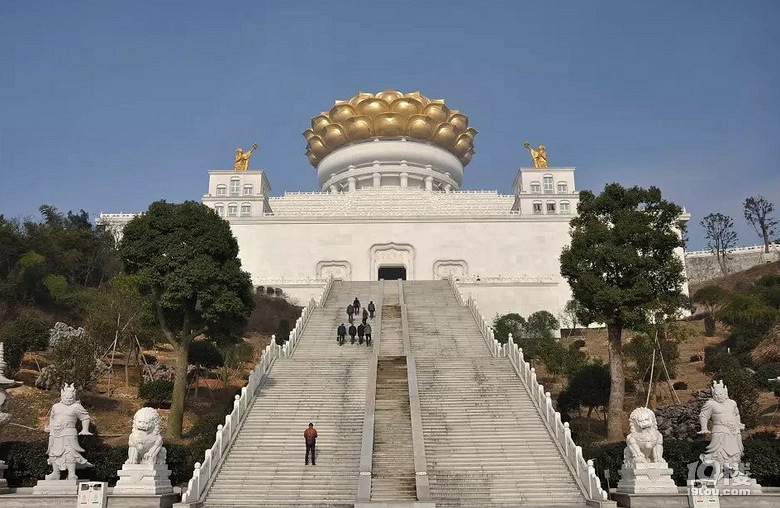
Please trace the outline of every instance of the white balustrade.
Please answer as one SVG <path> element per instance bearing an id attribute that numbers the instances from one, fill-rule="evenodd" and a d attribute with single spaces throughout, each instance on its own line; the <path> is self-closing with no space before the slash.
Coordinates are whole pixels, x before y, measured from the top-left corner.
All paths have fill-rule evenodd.
<path id="1" fill-rule="evenodd" d="M 255 393 L 263 379 L 267 375 L 276 359 L 292 355 L 309 318 L 318 305 L 324 304 L 332 286 L 334 278 L 330 277 L 326 284 L 318 304 L 313 297 L 302 311 L 296 323 L 295 328 L 291 331 L 289 340 L 282 346 L 278 345 L 273 334 L 270 344 L 264 349 L 260 360 L 250 373 L 246 386 L 242 387 L 240 394 L 235 396 L 232 412 L 225 417 L 225 423 L 218 426 L 214 443 L 210 449 L 205 452 L 204 461 L 195 464 L 193 475 L 188 484 L 187 488 L 182 494 L 182 503 L 194 503 L 202 499 L 206 489 L 215 475 L 230 446 L 244 421 Z"/>
<path id="2" fill-rule="evenodd" d="M 531 399 L 535 405 L 540 416 L 554 440 L 556 440 L 567 462 L 585 490 L 588 499 L 607 500 L 607 492 L 602 489 L 600 481 L 595 472 L 592 461 L 587 462 L 583 459 L 581 447 L 577 446 L 572 439 L 569 424 L 562 422 L 560 413 L 554 410 L 550 392 L 546 392 L 542 385 L 538 383 L 535 369 L 525 360 L 521 349 L 509 333 L 507 344 L 502 345 L 495 339 L 494 331 L 480 313 L 476 301 L 469 297 L 465 302 L 456 285 L 454 279 L 451 275 L 448 280 L 459 305 L 468 306 L 493 356 L 504 356 L 508 357 L 520 379 L 527 388 Z"/>

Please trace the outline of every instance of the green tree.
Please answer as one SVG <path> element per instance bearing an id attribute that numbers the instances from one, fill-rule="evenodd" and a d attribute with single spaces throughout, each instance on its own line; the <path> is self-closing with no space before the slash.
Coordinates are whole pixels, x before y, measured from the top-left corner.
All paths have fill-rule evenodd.
<path id="1" fill-rule="evenodd" d="M 610 370 L 606 365 L 598 364 L 592 364 L 584 367 L 570 380 L 566 389 L 559 394 L 558 401 L 558 410 L 564 414 L 584 406 L 588 408 L 587 418 L 589 417 L 594 409 L 607 405 L 610 398 Z"/>
<path id="2" fill-rule="evenodd" d="M 495 317 L 493 322 L 494 336 L 497 341 L 502 344 L 506 343 L 508 340 L 508 335 L 511 333 L 515 342 L 517 342 L 522 336 L 526 321 L 523 317 L 516 313 L 509 313 L 504 315 Z"/>
<path id="3" fill-rule="evenodd" d="M 775 228 L 778 224 L 777 218 L 771 217 L 775 206 L 760 195 L 756 197 L 748 197 L 744 203 L 744 217 L 754 228 L 759 237 L 763 240 L 765 253 L 769 253 L 770 237 L 776 233 Z"/>
<path id="4" fill-rule="evenodd" d="M 724 299 L 727 292 L 719 286 L 713 285 L 709 285 L 701 288 L 696 291 L 691 299 L 693 303 L 701 304 L 705 310 L 705 336 L 712 337 L 715 335 L 715 312 Z"/>
<path id="5" fill-rule="evenodd" d="M 132 357 L 138 364 L 139 345 L 152 346 L 157 338 L 161 339 L 159 330 L 155 327 L 149 303 L 146 297 L 139 292 L 139 277 L 125 274 L 119 274 L 102 284 L 90 299 L 86 312 L 87 330 L 107 349 L 116 339 L 117 349 L 125 353 L 125 386 L 129 386 L 129 364 Z"/>
<path id="6" fill-rule="evenodd" d="M 603 323 L 607 325 L 611 384 L 608 415 L 608 437 L 612 440 L 623 439 L 622 429 L 625 382 L 623 363 L 622 335 L 624 327 L 636 327 L 646 323 L 651 312 L 662 311 L 671 315 L 687 303 L 682 291 L 684 279 L 682 262 L 676 250 L 682 247 L 679 218 L 683 210 L 677 205 L 662 199 L 659 188 L 625 188 L 615 183 L 607 185 L 598 197 L 589 191 L 581 192 L 577 215 L 571 222 L 571 243 L 561 254 L 561 272 L 568 282 L 575 298 L 582 306 L 580 321 L 584 324 L 595 322 Z"/>
<path id="7" fill-rule="evenodd" d="M 700 223 L 704 229 L 710 250 L 714 253 L 723 274 L 727 273 L 726 259 L 727 251 L 736 246 L 737 236 L 733 229 L 733 221 L 731 217 L 718 213 L 711 213 L 704 217 Z"/>
<path id="8" fill-rule="evenodd" d="M 134 219 L 125 227 L 120 249 L 127 273 L 138 275 L 141 290 L 150 296 L 158 322 L 167 340 L 173 345 L 177 361 L 168 430 L 169 437 L 181 437 L 187 379 L 188 354 L 191 343 L 200 335 L 206 335 L 209 339 L 226 342 L 239 338 L 253 306 L 252 286 L 249 274 L 242 270 L 238 254 L 238 244 L 231 232 L 229 223 L 205 206 L 192 201 L 176 204 L 160 201 L 152 204 L 146 213 Z"/>

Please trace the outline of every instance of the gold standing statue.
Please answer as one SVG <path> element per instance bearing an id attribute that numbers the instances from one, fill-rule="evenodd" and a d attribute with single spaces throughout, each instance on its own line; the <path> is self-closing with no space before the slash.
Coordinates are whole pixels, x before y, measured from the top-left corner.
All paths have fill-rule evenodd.
<path id="1" fill-rule="evenodd" d="M 239 147 L 236 151 L 235 158 L 234 170 L 243 171 L 248 170 L 250 158 L 253 152 L 257 149 L 258 145 L 257 143 L 254 143 L 252 147 L 249 151 L 245 152 Z"/>
<path id="2" fill-rule="evenodd" d="M 546 148 L 540 144 L 537 150 L 531 148 L 530 144 L 527 140 L 524 144 L 524 146 L 530 153 L 533 159 L 534 167 L 537 168 L 548 168 L 547 155 Z"/>

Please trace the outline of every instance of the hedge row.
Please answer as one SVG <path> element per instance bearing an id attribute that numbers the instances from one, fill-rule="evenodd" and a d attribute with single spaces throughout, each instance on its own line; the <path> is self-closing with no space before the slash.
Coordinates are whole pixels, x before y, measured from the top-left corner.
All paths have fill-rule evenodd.
<path id="1" fill-rule="evenodd" d="M 749 473 L 763 486 L 780 486 L 780 440 L 770 433 L 762 433 L 743 439 L 745 453 L 743 458 L 744 462 L 749 463 Z M 664 449 L 663 456 L 673 470 L 673 478 L 676 484 L 682 486 L 686 485 L 688 470 L 688 464 L 698 460 L 699 455 L 703 453 L 709 441 L 704 440 L 691 442 L 685 441 L 665 440 L 663 445 Z M 625 443 L 611 443 L 583 450 L 583 456 L 594 459 L 594 465 L 605 489 L 607 486 L 604 470 L 610 470 L 610 486 L 614 488 L 620 478 L 618 472 L 622 465 Z"/>
<path id="2" fill-rule="evenodd" d="M 47 441 L 29 442 L 11 441 L 0 444 L 0 457 L 4 457 L 8 467 L 5 476 L 10 487 L 31 487 L 52 470 L 47 463 Z M 77 470 L 78 478 L 100 481 L 107 481 L 111 487 L 118 481 L 117 472 L 127 459 L 127 446 L 110 446 L 104 444 L 96 438 L 81 437 L 80 441 L 85 451 L 82 455 L 95 467 Z M 166 443 L 168 468 L 172 471 L 170 479 L 173 485 L 184 485 L 191 477 L 195 461 L 203 460 L 202 451 L 197 458 L 190 447 Z"/>

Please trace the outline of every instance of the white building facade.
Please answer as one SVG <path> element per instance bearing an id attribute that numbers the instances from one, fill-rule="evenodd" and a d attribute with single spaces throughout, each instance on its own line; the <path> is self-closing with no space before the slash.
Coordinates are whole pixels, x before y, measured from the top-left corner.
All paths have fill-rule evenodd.
<path id="1" fill-rule="evenodd" d="M 417 93 L 405 94 L 389 90 L 375 95 L 362 93 L 313 118 L 311 128 L 305 132 L 309 159 L 316 168 L 321 192 L 307 193 L 288 192 L 280 197 L 270 197 L 270 184 L 263 170 L 210 170 L 208 190 L 201 201 L 229 221 L 239 244 L 242 263 L 256 285 L 279 287 L 300 303 L 317 293 L 329 276 L 345 280 L 374 280 L 385 279 L 430 280 L 454 276 L 465 294 L 472 294 L 487 317 L 512 311 L 525 315 L 544 309 L 558 316 L 572 294 L 559 273 L 559 255 L 569 239 L 569 222 L 576 209 L 578 199 L 573 168 L 520 168 L 514 181 L 512 195 L 502 195 L 494 191 L 460 191 L 465 167 L 471 159 L 475 133 L 464 114 L 448 109 L 442 100 L 431 100 Z"/>
<path id="2" fill-rule="evenodd" d="M 572 292 L 560 273 L 559 255 L 569 241 L 569 224 L 579 199 L 573 167 L 526 167 L 518 169 L 510 196 L 491 191 L 460 191 L 473 152 L 473 141 L 477 131 L 468 126 L 468 117 L 447 107 L 442 100 L 431 100 L 417 92 L 406 94 L 390 90 L 374 94 L 361 93 L 314 117 L 305 133 L 308 159 L 316 169 L 320 192 L 287 192 L 281 196 L 271 196 L 271 185 L 263 170 L 209 170 L 208 188 L 201 201 L 229 222 L 239 245 L 241 262 L 256 286 L 278 287 L 302 305 L 319 292 L 329 277 L 357 281 L 386 279 L 429 280 L 454 277 L 464 295 L 473 295 L 485 316 L 515 312 L 525 316 L 544 309 L 559 317 Z M 132 215 L 103 214 L 98 222 L 121 233 L 121 227 Z"/>

